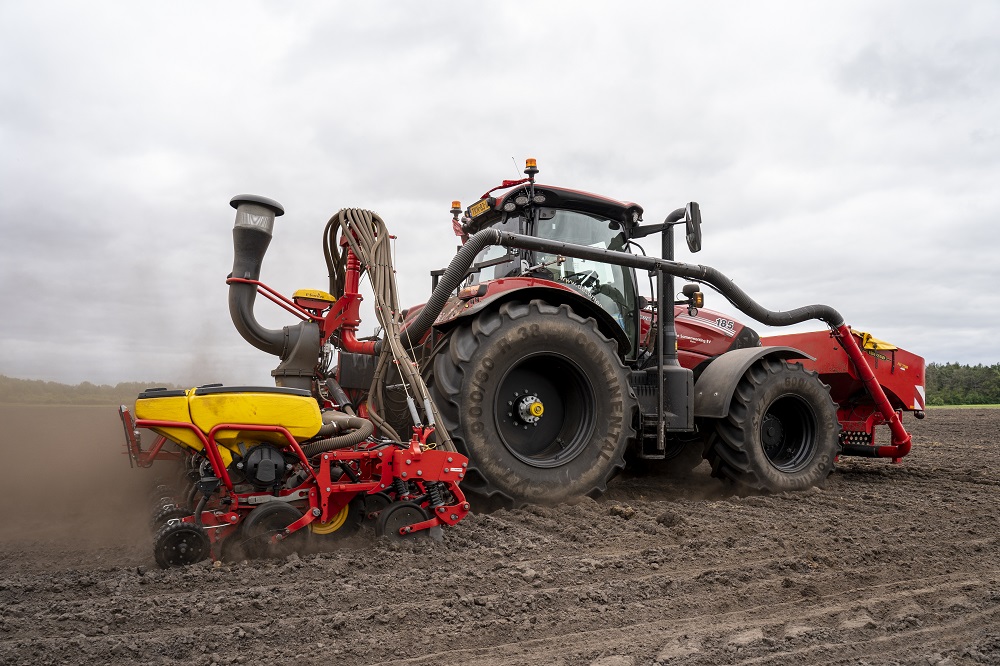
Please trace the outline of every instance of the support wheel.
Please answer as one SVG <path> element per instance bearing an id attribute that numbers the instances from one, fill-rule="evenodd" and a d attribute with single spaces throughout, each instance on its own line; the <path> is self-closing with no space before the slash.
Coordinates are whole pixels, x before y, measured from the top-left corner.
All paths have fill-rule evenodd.
<path id="1" fill-rule="evenodd" d="M 529 303 L 507 302 L 496 311 L 481 312 L 470 323 L 456 329 L 433 359 L 428 383 L 441 417 L 459 452 L 469 457 L 469 467 L 462 486 L 477 510 L 518 507 L 528 503 L 552 505 L 585 495 L 595 497 L 603 493 L 609 480 L 624 466 L 623 454 L 634 433 L 632 422 L 636 403 L 614 341 L 600 333 L 595 320 L 579 316 L 568 305 L 554 306 L 538 299 Z"/>
<path id="2" fill-rule="evenodd" d="M 163 526 L 154 537 L 154 556 L 157 563 L 162 569 L 190 565 L 205 559 L 209 556 L 211 548 L 208 535 L 203 528 L 192 523 L 171 523 Z"/>
<path id="3" fill-rule="evenodd" d="M 430 519 L 429 513 L 416 503 L 408 502 L 396 502 L 381 511 L 376 522 L 376 536 L 399 541 L 428 536 L 428 530 L 410 533 L 400 532 L 406 527 Z"/>
<path id="4" fill-rule="evenodd" d="M 365 520 L 376 521 L 383 510 L 392 504 L 393 500 L 387 493 L 381 492 L 365 496 Z"/>
<path id="5" fill-rule="evenodd" d="M 312 534 L 327 539 L 340 539 L 348 537 L 358 532 L 366 515 L 365 501 L 363 497 L 355 497 L 325 524 L 315 521 L 308 526 Z"/>
<path id="6" fill-rule="evenodd" d="M 217 559 L 225 563 L 236 563 L 248 558 L 243 546 L 239 529 L 222 540 L 221 544 L 217 542 L 218 554 Z"/>
<path id="7" fill-rule="evenodd" d="M 242 547 L 249 558 L 283 558 L 296 551 L 304 549 L 307 544 L 309 533 L 309 529 L 301 529 L 288 535 L 281 540 L 272 542 L 272 537 L 284 534 L 285 528 L 302 517 L 302 512 L 283 502 L 268 502 L 251 511 L 244 520 L 237 535 L 241 537 Z"/>
<path id="8" fill-rule="evenodd" d="M 830 396 L 829 387 L 821 382 L 817 374 L 805 371 L 801 364 L 789 364 L 777 359 L 763 359 L 748 370 L 738 384 L 727 417 L 719 420 L 711 436 L 707 455 L 712 465 L 713 475 L 753 490 L 778 492 L 802 490 L 823 483 L 832 470 L 837 453 L 840 429 L 836 406 Z"/>
<path id="9" fill-rule="evenodd" d="M 166 505 L 154 514 L 150 524 L 154 534 L 167 524 L 193 515 L 190 510 L 174 505 Z"/>

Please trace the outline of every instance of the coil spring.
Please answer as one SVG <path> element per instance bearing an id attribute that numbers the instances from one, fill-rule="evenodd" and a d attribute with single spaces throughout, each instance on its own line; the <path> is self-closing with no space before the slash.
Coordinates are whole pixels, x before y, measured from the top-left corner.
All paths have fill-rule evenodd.
<path id="1" fill-rule="evenodd" d="M 401 500 L 410 495 L 409 489 L 406 483 L 401 478 L 397 478 L 393 480 L 393 486 L 397 496 L 397 500 Z"/>
<path id="2" fill-rule="evenodd" d="M 427 496 L 429 501 L 429 505 L 434 508 L 444 506 L 445 502 L 441 485 L 439 482 L 435 482 L 427 484 Z"/>

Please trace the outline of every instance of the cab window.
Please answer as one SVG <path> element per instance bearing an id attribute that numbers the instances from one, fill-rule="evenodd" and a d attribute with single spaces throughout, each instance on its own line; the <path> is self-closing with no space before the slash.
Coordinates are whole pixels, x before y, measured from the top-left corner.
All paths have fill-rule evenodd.
<path id="1" fill-rule="evenodd" d="M 562 264 L 552 264 L 546 267 L 553 275 L 555 280 L 574 285 L 587 294 L 612 316 L 623 328 L 631 341 L 635 342 L 635 292 L 632 271 L 626 267 L 585 259 L 566 257 Z M 625 250 L 626 238 L 618 225 L 605 218 L 574 211 L 542 209 L 536 223 L 535 235 L 541 238 L 618 251 Z M 555 255 L 535 252 L 534 263 L 548 263 L 555 259 Z"/>

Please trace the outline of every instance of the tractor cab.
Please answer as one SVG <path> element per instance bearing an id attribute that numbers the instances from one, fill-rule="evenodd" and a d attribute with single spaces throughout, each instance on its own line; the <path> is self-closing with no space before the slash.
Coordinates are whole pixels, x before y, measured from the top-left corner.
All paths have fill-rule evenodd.
<path id="1" fill-rule="evenodd" d="M 498 197 L 491 196 L 493 189 L 465 211 L 465 216 L 459 221 L 455 213 L 456 233 L 462 233 L 463 237 L 489 227 L 504 231 L 611 251 L 627 251 L 632 230 L 641 222 L 642 207 L 630 202 L 622 202 L 585 192 L 534 183 L 532 177 L 519 181 L 504 181 L 511 190 Z M 486 284 L 505 278 L 524 277 L 555 282 L 572 290 L 600 306 L 622 329 L 633 352 L 638 348 L 640 306 L 634 269 L 616 264 L 524 249 L 510 250 L 502 246 L 489 246 L 477 256 L 467 279 L 466 285 Z M 529 177 L 533 165 L 529 159 Z"/>

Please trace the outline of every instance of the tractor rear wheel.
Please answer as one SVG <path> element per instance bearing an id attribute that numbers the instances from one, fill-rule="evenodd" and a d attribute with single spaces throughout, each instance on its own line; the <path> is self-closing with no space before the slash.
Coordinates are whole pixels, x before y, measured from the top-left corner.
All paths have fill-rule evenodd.
<path id="1" fill-rule="evenodd" d="M 624 466 L 623 454 L 634 433 L 632 422 L 636 401 L 629 386 L 626 370 L 616 353 L 616 343 L 602 334 L 594 320 L 581 317 L 566 305 L 554 306 L 540 300 L 504 303 L 498 310 L 485 312 L 453 331 L 447 344 L 433 358 L 428 384 L 445 427 L 450 433 L 458 451 L 471 459 L 462 487 L 478 511 L 517 507 L 528 503 L 555 504 L 585 495 L 595 497 L 604 492 L 608 481 Z"/>
<path id="2" fill-rule="evenodd" d="M 710 439 L 706 456 L 711 463 L 713 475 L 753 490 L 775 492 L 802 490 L 822 483 L 832 471 L 837 453 L 840 428 L 836 406 L 831 398 L 828 386 L 822 383 L 816 373 L 805 371 L 801 364 L 789 364 L 777 359 L 763 359 L 748 369 L 736 388 L 727 417 L 718 421 Z"/>

